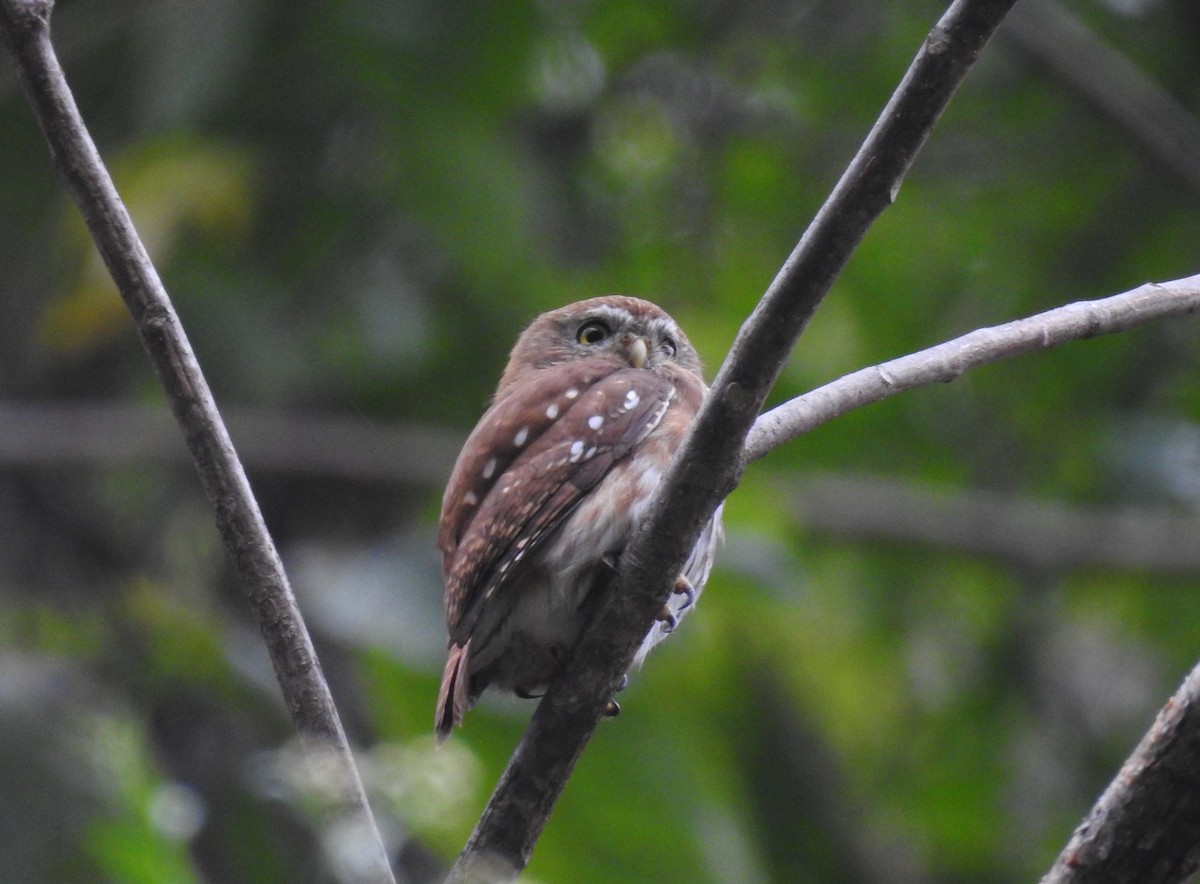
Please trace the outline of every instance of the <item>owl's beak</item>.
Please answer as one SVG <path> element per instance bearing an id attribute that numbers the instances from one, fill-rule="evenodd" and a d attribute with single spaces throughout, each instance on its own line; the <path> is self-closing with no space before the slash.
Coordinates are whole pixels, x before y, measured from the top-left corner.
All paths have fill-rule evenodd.
<path id="1" fill-rule="evenodd" d="M 628 344 L 626 349 L 629 360 L 634 367 L 639 369 L 644 367 L 648 357 L 650 348 L 647 340 L 642 337 L 634 337 Z"/>

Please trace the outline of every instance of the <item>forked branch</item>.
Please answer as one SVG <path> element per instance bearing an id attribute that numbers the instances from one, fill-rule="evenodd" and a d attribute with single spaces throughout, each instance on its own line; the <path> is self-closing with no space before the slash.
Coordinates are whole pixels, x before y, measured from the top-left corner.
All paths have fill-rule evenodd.
<path id="1" fill-rule="evenodd" d="M 956 0 L 930 33 L 905 76 L 845 174 L 742 329 L 689 436 L 650 505 L 649 512 L 622 555 L 620 570 L 608 599 L 586 631 L 567 666 L 539 706 L 451 876 L 452 881 L 509 880 L 525 867 L 548 815 L 655 616 L 667 598 L 685 558 L 714 509 L 735 485 L 742 469 L 742 444 L 797 337 L 875 218 L 895 199 L 900 183 L 944 108 L 1014 0 Z"/>

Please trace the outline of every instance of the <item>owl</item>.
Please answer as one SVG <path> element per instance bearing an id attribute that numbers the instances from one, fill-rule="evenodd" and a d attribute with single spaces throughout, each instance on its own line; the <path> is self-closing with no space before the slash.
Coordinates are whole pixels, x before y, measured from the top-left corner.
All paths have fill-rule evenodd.
<path id="1" fill-rule="evenodd" d="M 435 730 L 442 742 L 487 687 L 529 698 L 539 696 L 568 657 L 591 614 L 598 592 L 613 575 L 622 551 L 707 393 L 696 351 L 670 316 L 649 301 L 623 296 L 606 296 L 579 302 L 538 316 L 516 341 L 492 403 L 469 436 L 457 460 L 443 498 L 437 545 L 442 555 L 449 653 L 437 702 Z M 634 666 L 671 631 L 704 587 L 721 533 L 719 508 L 694 547 L 671 596 L 638 650 Z"/>

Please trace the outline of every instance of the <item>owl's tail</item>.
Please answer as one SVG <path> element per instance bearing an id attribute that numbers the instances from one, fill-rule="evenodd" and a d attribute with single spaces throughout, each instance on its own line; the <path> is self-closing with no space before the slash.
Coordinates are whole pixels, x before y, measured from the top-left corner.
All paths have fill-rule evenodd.
<path id="1" fill-rule="evenodd" d="M 465 713 L 469 706 L 468 693 L 469 671 L 468 663 L 470 644 L 470 638 L 461 645 L 451 644 L 438 696 L 435 720 L 435 733 L 439 745 L 447 739 L 455 726 L 461 725 Z"/>

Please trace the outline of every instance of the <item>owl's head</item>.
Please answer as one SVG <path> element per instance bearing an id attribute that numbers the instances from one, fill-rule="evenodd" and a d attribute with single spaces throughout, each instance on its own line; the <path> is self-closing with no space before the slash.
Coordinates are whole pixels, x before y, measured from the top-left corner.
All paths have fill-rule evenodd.
<path id="1" fill-rule="evenodd" d="M 701 364 L 697 353 L 674 320 L 663 310 L 651 302 L 628 296 L 611 295 L 582 301 L 542 314 L 522 333 L 512 351 L 500 385 L 502 391 L 524 371 L 542 369 L 586 359 L 600 359 L 617 362 L 622 366 L 651 369 L 673 365 L 697 375 L 701 374 Z"/>

